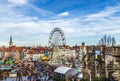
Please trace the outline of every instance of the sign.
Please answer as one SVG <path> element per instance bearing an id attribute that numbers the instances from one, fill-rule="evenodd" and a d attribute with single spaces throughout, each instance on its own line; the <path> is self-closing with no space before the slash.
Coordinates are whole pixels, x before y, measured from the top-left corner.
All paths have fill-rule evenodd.
<path id="1" fill-rule="evenodd" d="M 9 78 L 17 77 L 17 73 L 10 73 L 9 76 Z"/>
<path id="2" fill-rule="evenodd" d="M 100 55 L 101 54 L 100 51 L 95 51 L 95 54 Z"/>
<path id="3" fill-rule="evenodd" d="M 95 59 L 98 59 L 98 56 L 102 53 L 99 51 L 95 51 Z"/>

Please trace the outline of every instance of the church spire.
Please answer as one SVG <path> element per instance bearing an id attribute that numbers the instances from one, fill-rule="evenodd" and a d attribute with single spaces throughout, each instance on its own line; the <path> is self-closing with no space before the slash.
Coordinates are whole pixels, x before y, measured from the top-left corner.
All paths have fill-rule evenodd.
<path id="1" fill-rule="evenodd" d="M 10 42 L 12 42 L 12 35 L 10 35 Z"/>
<path id="2" fill-rule="evenodd" d="M 10 39 L 9 44 L 10 47 L 13 46 L 12 37 L 12 35 L 10 35 Z"/>

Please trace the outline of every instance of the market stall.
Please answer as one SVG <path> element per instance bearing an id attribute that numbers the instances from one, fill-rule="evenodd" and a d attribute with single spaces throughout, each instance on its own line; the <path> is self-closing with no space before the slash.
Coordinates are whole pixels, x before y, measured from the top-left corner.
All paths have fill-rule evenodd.
<path id="1" fill-rule="evenodd" d="M 77 74 L 78 73 L 76 69 L 67 67 L 59 67 L 54 70 L 55 76 L 63 78 L 66 80 L 67 80 L 68 76 L 71 75 L 73 76 Z"/>

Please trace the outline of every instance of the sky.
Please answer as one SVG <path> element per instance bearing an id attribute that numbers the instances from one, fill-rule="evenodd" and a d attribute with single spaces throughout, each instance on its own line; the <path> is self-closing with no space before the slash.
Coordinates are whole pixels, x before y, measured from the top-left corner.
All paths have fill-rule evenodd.
<path id="1" fill-rule="evenodd" d="M 117 44 L 120 44 L 120 0 L 0 0 L 0 46 L 4 45 L 8 46 L 10 35 L 12 35 L 13 39 L 14 45 L 21 46 L 27 46 L 40 45 L 44 46 L 48 45 L 49 35 L 50 37 L 50 32 L 55 28 L 61 28 L 65 34 L 66 42 L 67 45 L 82 45 L 80 44 L 85 41 L 86 45 L 96 45 L 101 38 L 104 34 L 114 36 L 117 42 Z"/>

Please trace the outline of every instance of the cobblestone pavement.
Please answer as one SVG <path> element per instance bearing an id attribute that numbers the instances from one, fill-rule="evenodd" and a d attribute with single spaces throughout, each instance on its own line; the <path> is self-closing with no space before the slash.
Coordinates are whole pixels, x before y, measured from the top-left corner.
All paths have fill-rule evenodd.
<path id="1" fill-rule="evenodd" d="M 16 77 L 14 78 L 8 78 L 5 80 L 1 80 L 4 81 L 16 81 Z M 23 81 L 27 81 L 27 77 L 22 77 Z"/>
<path id="2" fill-rule="evenodd" d="M 5 80 L 0 80 L 1 81 L 16 81 L 16 77 L 14 78 L 8 78 Z M 22 77 L 23 81 L 30 81 L 26 79 L 28 78 L 26 77 Z M 33 81 L 37 81 L 35 80 L 30 80 Z M 41 79 L 41 81 L 45 81 L 43 80 Z M 47 81 L 51 81 L 53 80 L 49 80 Z"/>

